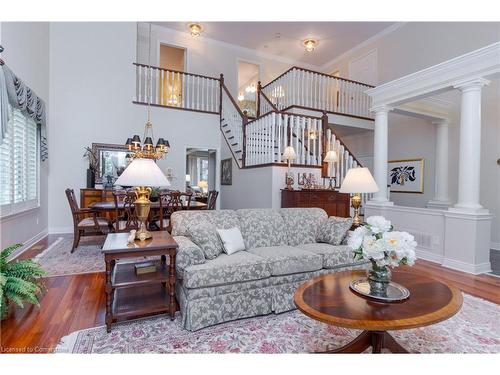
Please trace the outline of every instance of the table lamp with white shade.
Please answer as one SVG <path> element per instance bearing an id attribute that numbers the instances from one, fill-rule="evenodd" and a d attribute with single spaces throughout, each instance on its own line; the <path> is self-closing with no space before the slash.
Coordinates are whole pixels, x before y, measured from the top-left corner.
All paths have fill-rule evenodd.
<path id="1" fill-rule="evenodd" d="M 368 168 L 363 167 L 349 169 L 339 191 L 341 193 L 348 193 L 352 194 L 351 199 L 351 205 L 354 210 L 353 223 L 353 227 L 357 227 L 363 223 L 359 215 L 359 210 L 361 206 L 361 193 L 373 193 L 379 191 L 379 189 Z"/>
<path id="2" fill-rule="evenodd" d="M 293 176 L 290 171 L 291 163 L 291 161 L 296 159 L 296 154 L 294 148 L 291 146 L 287 146 L 284 151 L 283 153 L 282 160 L 287 162 L 288 166 L 287 172 L 286 175 L 286 189 L 289 190 L 293 190 L 293 185 L 294 181 Z"/>
<path id="3" fill-rule="evenodd" d="M 332 190 L 334 189 L 334 185 L 332 184 L 332 180 L 336 180 L 335 174 L 332 170 L 333 166 L 334 163 L 338 162 L 338 156 L 336 151 L 332 150 L 328 151 L 323 161 L 324 162 L 328 163 L 328 167 L 327 172 L 328 170 L 327 176 L 329 179 L 329 185 L 328 189 Z"/>
<path id="4" fill-rule="evenodd" d="M 171 184 L 153 159 L 139 158 L 135 158 L 128 166 L 115 182 L 115 184 L 123 186 L 132 186 L 136 188 L 136 199 L 134 202 L 134 207 L 137 213 L 137 216 L 140 222 L 140 227 L 136 234 L 136 239 L 145 240 L 152 237 L 151 233 L 146 228 L 146 221 L 149 215 L 150 207 L 150 202 L 149 198 L 151 193 L 151 187 L 167 187 Z"/>

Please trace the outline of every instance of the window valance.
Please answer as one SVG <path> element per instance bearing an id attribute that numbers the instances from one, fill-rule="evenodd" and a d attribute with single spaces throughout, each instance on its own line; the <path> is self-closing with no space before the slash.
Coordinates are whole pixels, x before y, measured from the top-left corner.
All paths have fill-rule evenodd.
<path id="1" fill-rule="evenodd" d="M 7 130 L 7 125 L 9 118 L 8 104 L 24 113 L 33 119 L 38 126 L 40 137 L 40 155 L 41 161 L 45 161 L 48 156 L 46 126 L 45 103 L 40 97 L 11 71 L 6 65 L 0 65 L 0 118 L 1 122 L 0 145 Z"/>

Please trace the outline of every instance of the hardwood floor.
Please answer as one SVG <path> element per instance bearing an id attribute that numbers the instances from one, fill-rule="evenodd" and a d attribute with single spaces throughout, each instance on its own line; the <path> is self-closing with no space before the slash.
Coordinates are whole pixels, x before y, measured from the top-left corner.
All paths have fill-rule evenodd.
<path id="1" fill-rule="evenodd" d="M 13 353 L 42 352 L 51 352 L 62 337 L 77 330 L 103 325 L 105 312 L 104 273 L 96 273 L 50 277 L 45 279 L 46 291 L 42 299 L 40 308 L 28 305 L 25 309 L 13 308 L 10 317 L 1 323 L 0 334 L 1 351 Z M 454 285 L 466 293 L 500 304 L 500 278 L 485 274 L 476 276 L 445 268 L 437 264 L 419 259 L 414 266 L 408 269 L 412 272 L 436 278 Z M 33 246 L 21 255 L 20 258 L 32 257 L 42 251 L 60 236 L 50 235 Z"/>

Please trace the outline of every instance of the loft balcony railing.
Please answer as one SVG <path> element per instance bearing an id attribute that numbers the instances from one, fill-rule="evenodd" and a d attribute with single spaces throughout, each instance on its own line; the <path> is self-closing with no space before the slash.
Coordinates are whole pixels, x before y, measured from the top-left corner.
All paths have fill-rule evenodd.
<path id="1" fill-rule="evenodd" d="M 179 109 L 208 113 L 219 114 L 220 110 L 220 82 L 219 78 L 211 77 L 152 66 L 142 64 L 134 63 L 136 70 L 136 92 L 134 103 L 141 104 L 147 104 L 150 97 L 151 105 Z M 151 77 L 151 84 L 148 85 L 149 74 Z"/>
<path id="2" fill-rule="evenodd" d="M 250 168 L 263 165 L 282 164 L 281 156 L 286 146 L 293 145 L 297 155 L 294 165 L 323 168 L 323 175 L 335 176 L 339 187 L 348 169 L 362 165 L 329 126 L 327 113 L 341 113 L 357 117 L 369 118 L 369 99 L 362 91 L 370 86 L 294 67 L 264 87 L 259 86 L 257 93 L 257 118 L 250 120 L 242 111 L 226 86 L 223 75 L 217 78 L 134 63 L 136 71 L 136 96 L 133 102 L 146 105 L 150 101 L 151 105 L 170 108 L 215 114 L 219 114 L 221 130 L 238 166 Z M 322 112 L 322 117 L 318 117 L 286 112 L 293 107 L 313 109 Z M 323 161 L 325 155 L 328 150 L 336 150 L 339 160 L 335 167 L 328 167 Z"/>
<path id="3" fill-rule="evenodd" d="M 260 89 L 274 106 L 279 110 L 288 110 L 292 108 L 302 108 L 355 117 L 369 119 L 374 119 L 370 112 L 371 98 L 363 92 L 372 87 L 374 87 L 366 84 L 294 66 L 278 77 Z"/>

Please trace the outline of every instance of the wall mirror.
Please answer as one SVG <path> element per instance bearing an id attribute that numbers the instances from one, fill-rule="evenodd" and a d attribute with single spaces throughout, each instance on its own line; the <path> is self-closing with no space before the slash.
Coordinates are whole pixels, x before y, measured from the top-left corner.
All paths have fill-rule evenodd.
<path id="1" fill-rule="evenodd" d="M 123 145 L 96 143 L 92 143 L 92 152 L 97 156 L 98 163 L 97 168 L 98 173 L 96 174 L 95 179 L 96 184 L 100 184 L 111 185 L 121 175 L 131 160 L 132 152 L 128 151 L 127 147 Z"/>

